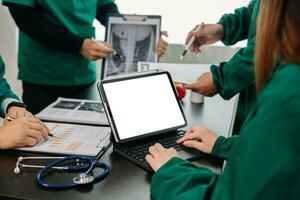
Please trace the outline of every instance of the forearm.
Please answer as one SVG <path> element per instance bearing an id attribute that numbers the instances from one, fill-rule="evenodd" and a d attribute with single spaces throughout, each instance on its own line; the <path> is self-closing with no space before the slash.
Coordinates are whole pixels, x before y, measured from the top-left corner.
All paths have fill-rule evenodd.
<path id="1" fill-rule="evenodd" d="M 224 33 L 222 41 L 225 45 L 232 45 L 238 42 L 247 38 L 249 33 L 250 26 L 252 18 L 252 15 L 256 1 L 257 0 L 253 0 L 249 3 L 248 7 L 244 7 L 234 10 L 236 11 L 232 14 L 226 14 L 220 19 L 218 23 L 222 25 L 224 29 Z"/>
<path id="2" fill-rule="evenodd" d="M 218 179 L 218 175 L 214 173 L 208 169 L 204 168 L 200 168 L 187 161 L 177 158 L 173 158 L 164 165 L 154 174 L 152 178 L 151 189 L 151 195 L 152 199 L 157 200 L 162 200 L 166 199 L 170 200 L 175 199 L 188 199 L 192 200 L 195 199 L 200 200 L 205 199 L 209 199 L 214 189 L 216 183 Z"/>
<path id="3" fill-rule="evenodd" d="M 239 50 L 228 62 L 223 63 L 219 66 L 212 65 L 211 70 L 213 75 L 213 79 L 214 85 L 221 96 L 225 99 L 229 99 L 251 85 L 255 84 L 254 67 L 254 58 L 255 38 L 248 42 L 247 47 Z"/>
<path id="4" fill-rule="evenodd" d="M 52 22 L 45 18 L 42 8 L 32 8 L 27 6 L 19 5 L 11 3 L 4 4 L 7 5 L 11 14 L 20 30 L 27 35 L 49 48 L 66 51 L 76 52 L 77 53 L 81 48 L 84 39 L 79 36 L 72 33 L 60 26 Z"/>
<path id="5" fill-rule="evenodd" d="M 96 19 L 97 18 L 99 20 L 102 25 L 106 26 L 106 17 L 108 13 L 119 13 L 119 11 L 117 5 L 114 3 L 109 3 L 111 4 L 102 5 L 98 6 L 97 11 Z"/>

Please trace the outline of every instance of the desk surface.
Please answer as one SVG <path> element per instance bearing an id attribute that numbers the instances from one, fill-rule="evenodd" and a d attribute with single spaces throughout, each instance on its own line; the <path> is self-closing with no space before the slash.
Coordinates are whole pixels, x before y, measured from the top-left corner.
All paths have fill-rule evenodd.
<path id="1" fill-rule="evenodd" d="M 23 174 L 15 175 L 13 172 L 18 156 L 26 156 L 34 154 L 23 153 L 18 151 L 0 151 L 0 194 L 1 198 L 8 197 L 26 199 L 70 199 L 74 200 L 81 199 L 103 199 L 107 200 L 144 199 L 150 199 L 149 194 L 151 175 L 126 160 L 122 157 L 112 152 L 112 148 L 110 148 L 101 159 L 101 161 L 108 163 L 112 170 L 109 176 L 104 180 L 91 186 L 87 186 L 77 189 L 58 191 L 53 191 L 41 190 L 36 186 L 35 181 L 36 170 L 24 170 Z M 193 104 L 189 102 L 189 93 L 183 102 L 183 106 L 188 122 L 188 126 L 195 124 L 200 124 L 223 136 L 227 136 L 231 133 L 236 106 L 237 97 L 225 102 L 220 96 L 210 98 L 205 98 L 204 104 Z M 209 167 L 216 172 L 220 173 L 222 166 L 221 160 L 207 159 L 196 162 L 196 164 Z M 96 86 L 93 86 L 78 96 L 79 98 L 99 99 Z"/>

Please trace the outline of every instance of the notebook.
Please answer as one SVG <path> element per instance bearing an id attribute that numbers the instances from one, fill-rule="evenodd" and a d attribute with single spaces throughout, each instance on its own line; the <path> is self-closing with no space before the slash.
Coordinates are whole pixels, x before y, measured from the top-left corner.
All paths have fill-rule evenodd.
<path id="1" fill-rule="evenodd" d="M 127 75 L 106 79 L 98 83 L 98 88 L 108 119 L 112 130 L 114 151 L 140 167 L 148 171 L 152 171 L 145 159 L 146 154 L 148 154 L 148 147 L 157 143 L 161 143 L 164 147 L 168 148 L 172 147 L 179 151 L 179 156 L 185 159 L 191 159 L 199 156 L 199 152 L 176 144 L 176 141 L 186 132 L 181 129 L 186 126 L 187 122 L 180 102 L 177 97 L 175 88 L 170 75 L 168 72 L 156 72 L 150 72 L 138 73 Z"/>

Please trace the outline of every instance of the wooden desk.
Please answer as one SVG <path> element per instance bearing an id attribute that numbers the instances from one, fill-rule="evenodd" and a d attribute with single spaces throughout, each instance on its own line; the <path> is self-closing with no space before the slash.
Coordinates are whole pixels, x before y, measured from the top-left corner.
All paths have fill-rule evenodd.
<path id="1" fill-rule="evenodd" d="M 35 182 L 36 170 L 27 169 L 21 174 L 16 175 L 13 171 L 18 157 L 23 156 L 35 155 L 12 150 L 8 151 L 0 151 L 0 199 L 12 198 L 27 199 L 36 199 L 75 200 L 79 199 L 92 200 L 96 199 L 111 200 L 132 200 L 136 199 L 141 200 L 146 199 L 150 199 L 149 192 L 151 176 L 122 157 L 112 152 L 112 148 L 110 148 L 101 159 L 101 161 L 108 163 L 112 170 L 109 176 L 104 180 L 96 184 L 90 186 L 86 186 L 76 189 L 59 191 L 43 190 L 38 188 Z M 236 97 L 229 101 L 225 101 L 219 96 L 211 98 L 205 98 L 204 104 L 193 104 L 189 102 L 189 93 L 183 102 L 184 109 L 188 122 L 189 126 L 196 124 L 200 124 L 223 136 L 227 136 L 231 134 L 237 102 Z M 220 172 L 222 167 L 222 162 L 214 159 L 206 159 L 196 163 L 203 166 L 207 166 L 216 172 Z M 99 99 L 99 96 L 95 85 L 77 96 L 78 98 Z M 69 174 L 64 174 L 56 180 L 60 180 Z"/>

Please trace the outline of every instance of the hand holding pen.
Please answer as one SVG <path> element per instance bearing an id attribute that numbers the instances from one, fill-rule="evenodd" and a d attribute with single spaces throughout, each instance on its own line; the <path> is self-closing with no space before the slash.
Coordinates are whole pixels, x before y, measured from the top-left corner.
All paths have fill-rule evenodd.
<path id="1" fill-rule="evenodd" d="M 35 123 L 36 125 L 31 127 L 33 127 L 39 128 L 38 130 L 42 132 L 46 132 L 49 134 L 46 134 L 50 137 L 54 137 L 54 135 L 50 133 L 48 127 L 46 127 L 43 123 L 43 122 L 36 118 L 32 117 L 25 117 L 25 116 L 22 118 L 26 119 L 31 119 L 28 121 L 34 124 Z M 16 120 L 16 118 L 9 115 L 7 115 L 5 119 L 9 122 L 11 122 L 15 120 Z M 38 123 L 39 126 L 37 126 Z M 21 118 L 23 117 L 19 117 Z M 45 139 L 47 139 L 46 137 Z"/>
<path id="2" fill-rule="evenodd" d="M 48 128 L 39 120 L 37 118 L 31 117 L 27 117 L 23 116 L 23 117 L 14 118 L 10 116 L 6 116 L 6 120 L 10 122 L 4 125 L 5 126 L 0 127 L 0 141 L 1 141 L 0 145 L 0 149 L 8 149 L 20 147 L 33 146 L 43 139 L 48 141 L 49 132 Z"/>
<path id="3" fill-rule="evenodd" d="M 113 48 L 113 52 L 110 52 L 111 54 L 117 58 L 120 62 L 124 62 L 126 61 L 126 57 L 121 53 L 114 49 Z M 108 47 L 110 48 L 108 43 L 107 43 L 103 41 L 102 41 L 97 40 L 93 39 L 98 42 L 98 44 L 104 47 Z"/>
<path id="4" fill-rule="evenodd" d="M 86 59 L 91 60 L 96 60 L 105 58 L 110 54 L 115 52 L 115 50 L 111 48 L 108 44 L 104 42 L 100 42 L 93 39 L 85 39 L 80 50 L 80 52 Z"/>
<path id="5" fill-rule="evenodd" d="M 207 24 L 201 23 L 203 24 L 198 25 L 190 32 L 189 33 L 186 39 L 186 45 L 185 50 L 180 59 L 184 59 L 183 58 L 188 51 L 190 51 L 193 53 L 199 53 L 201 52 L 200 48 L 204 45 L 209 45 L 215 43 L 219 41 L 223 38 L 224 32 L 223 26 L 219 24 Z"/>
<path id="6" fill-rule="evenodd" d="M 196 26 L 192 32 L 190 32 L 186 40 L 186 42 L 185 49 L 180 58 L 181 61 L 183 58 L 189 50 L 192 50 L 192 53 L 194 49 L 198 42 L 197 36 L 194 34 L 196 33 L 200 31 L 201 31 L 204 26 L 204 23 L 201 24 Z"/>

